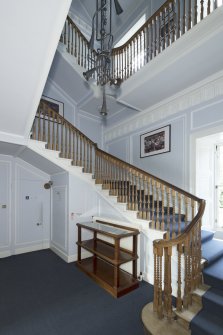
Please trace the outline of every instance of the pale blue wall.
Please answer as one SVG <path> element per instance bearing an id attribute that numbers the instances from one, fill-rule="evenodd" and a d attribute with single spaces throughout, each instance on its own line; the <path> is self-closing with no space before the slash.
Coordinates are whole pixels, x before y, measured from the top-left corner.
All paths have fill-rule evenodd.
<path id="1" fill-rule="evenodd" d="M 191 147 L 191 136 L 202 131 L 203 134 L 218 126 L 223 127 L 223 101 L 219 101 L 214 103 L 203 105 L 202 107 L 187 111 L 175 114 L 161 121 L 149 124 L 134 132 L 130 132 L 128 136 L 121 136 L 104 144 L 110 154 L 116 155 L 120 158 L 156 176 L 185 189 L 190 190 L 191 184 L 190 168 L 193 164 L 192 159 L 194 159 L 193 154 L 193 147 Z M 145 158 L 140 158 L 140 135 L 148 131 L 148 132 L 167 125 L 171 124 L 171 152 Z"/>

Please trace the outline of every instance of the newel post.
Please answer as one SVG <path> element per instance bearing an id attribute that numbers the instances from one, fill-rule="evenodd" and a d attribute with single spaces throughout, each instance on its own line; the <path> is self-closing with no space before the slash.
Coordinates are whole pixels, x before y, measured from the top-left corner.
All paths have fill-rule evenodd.
<path id="1" fill-rule="evenodd" d="M 171 319 L 172 317 L 172 293 L 171 274 L 171 262 L 172 250 L 172 246 L 170 246 L 164 248 L 164 312 L 168 319 Z"/>
<path id="2" fill-rule="evenodd" d="M 154 241 L 153 243 L 154 249 L 153 247 L 154 255 L 154 294 L 153 307 L 153 311 L 157 313 L 159 319 L 163 318 L 163 311 L 162 292 L 162 261 L 163 251 L 163 247 L 159 246 L 157 242 L 159 241 Z"/>

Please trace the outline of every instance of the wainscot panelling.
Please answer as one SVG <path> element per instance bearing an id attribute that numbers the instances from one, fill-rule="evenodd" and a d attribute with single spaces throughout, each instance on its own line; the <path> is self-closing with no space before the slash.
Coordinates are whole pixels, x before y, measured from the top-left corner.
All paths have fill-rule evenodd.
<path id="1" fill-rule="evenodd" d="M 106 145 L 106 149 L 110 154 L 114 155 L 123 160 L 127 162 L 129 162 L 130 156 L 130 146 L 129 137 L 125 137 L 123 138 L 119 138 L 118 140 L 114 140 L 110 142 Z"/>
<path id="2" fill-rule="evenodd" d="M 201 129 L 201 128 L 213 126 L 223 122 L 223 100 L 219 100 L 221 101 L 214 102 L 203 107 L 193 111 L 191 115 L 191 130 L 194 131 Z"/>
<path id="3" fill-rule="evenodd" d="M 0 212 L 0 257 L 7 256 L 10 254 L 11 242 L 11 190 L 12 170 L 12 164 L 11 160 L 7 160 L 7 156 L 0 155 Z"/>

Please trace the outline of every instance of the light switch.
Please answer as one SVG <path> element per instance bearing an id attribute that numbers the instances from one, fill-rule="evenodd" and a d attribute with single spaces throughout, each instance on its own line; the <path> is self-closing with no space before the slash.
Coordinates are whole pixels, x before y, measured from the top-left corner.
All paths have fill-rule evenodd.
<path id="1" fill-rule="evenodd" d="M 2 208 L 6 209 L 4 208 L 8 207 L 4 204 L 3 206 L 2 204 Z"/>

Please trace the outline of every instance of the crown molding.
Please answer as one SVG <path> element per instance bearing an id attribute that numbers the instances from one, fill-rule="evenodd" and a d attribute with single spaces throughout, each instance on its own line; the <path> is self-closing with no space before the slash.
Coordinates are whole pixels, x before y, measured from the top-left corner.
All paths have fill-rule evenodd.
<path id="1" fill-rule="evenodd" d="M 133 117 L 128 120 L 121 122 L 120 124 L 105 130 L 105 142 L 109 142 L 118 137 L 126 135 L 134 131 L 134 132 L 150 124 L 161 120 L 174 114 L 178 113 L 207 102 L 214 99 L 222 98 L 223 94 L 223 71 L 221 71 L 192 86 L 167 99 L 166 99 Z"/>

